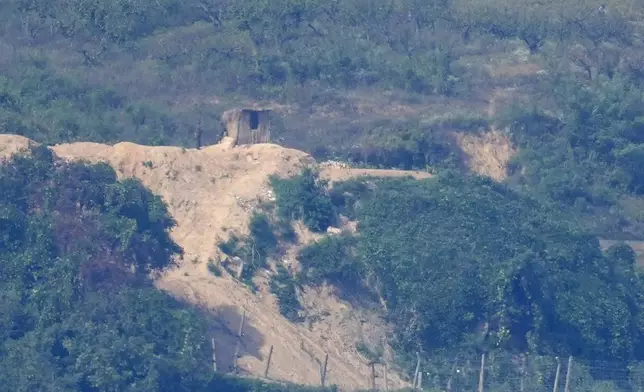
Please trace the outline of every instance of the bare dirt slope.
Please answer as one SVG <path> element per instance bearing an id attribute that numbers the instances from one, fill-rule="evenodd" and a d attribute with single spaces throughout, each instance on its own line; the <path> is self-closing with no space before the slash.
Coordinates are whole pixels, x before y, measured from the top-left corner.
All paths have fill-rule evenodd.
<path id="1" fill-rule="evenodd" d="M 487 132 L 478 134 L 461 132 L 455 133 L 454 136 L 458 145 L 465 155 L 464 157 L 465 162 L 471 171 L 479 175 L 488 176 L 497 181 L 503 181 L 507 176 L 507 166 L 511 158 L 515 155 L 517 151 L 507 135 L 500 130 L 493 128 Z M 491 119 L 495 117 L 502 104 L 500 101 L 508 102 L 513 97 L 514 88 L 508 88 L 506 89 L 497 89 L 490 95 L 486 115 Z"/>
<path id="2" fill-rule="evenodd" d="M 467 133 L 455 133 L 454 135 L 460 148 L 465 154 L 464 158 L 465 162 L 471 171 L 482 176 L 487 176 L 497 181 L 503 181 L 507 176 L 507 165 L 511 158 L 515 155 L 516 151 L 506 135 L 498 130 L 494 129 L 487 132 L 479 134 Z"/>
<path id="3" fill-rule="evenodd" d="M 315 385 L 320 383 L 319 364 L 326 352 L 329 356 L 327 382 L 345 389 L 365 388 L 369 386 L 370 367 L 356 349 L 356 342 L 375 335 L 366 317 L 339 300 L 326 288 L 308 290 L 306 294 L 307 305 L 316 312 L 306 325 L 294 325 L 279 314 L 273 297 L 267 293 L 265 279 L 259 278 L 260 293 L 255 294 L 226 274 L 218 278 L 207 270 L 207 261 L 219 257 L 218 241 L 227 239 L 229 231 L 246 232 L 249 216 L 258 202 L 271 197 L 267 181 L 271 174 L 285 176 L 296 174 L 303 166 L 316 163 L 310 156 L 302 152 L 270 144 L 243 146 L 232 148 L 224 143 L 197 150 L 174 147 L 153 147 L 122 143 L 111 146 L 92 143 L 75 143 L 53 146 L 52 150 L 61 158 L 109 163 L 121 178 L 136 177 L 153 192 L 164 199 L 177 223 L 171 237 L 187 252 L 176 268 L 166 272 L 156 283 L 159 287 L 215 313 L 218 320 L 213 327 L 219 369 L 226 372 L 233 364 L 234 336 L 239 326 L 242 312 L 247 313 L 239 363 L 242 373 L 262 377 L 270 346 L 274 346 L 269 378 Z M 20 136 L 0 135 L 0 159 L 27 147 L 30 141 Z M 335 168 L 323 175 L 334 180 L 365 173 Z M 407 385 L 391 370 L 388 376 L 390 388 Z M 409 173 L 386 171 L 385 175 L 405 175 Z M 377 383 L 381 386 L 384 378 L 379 376 Z M 369 171 L 369 175 L 378 175 L 378 171 Z"/>
<path id="4" fill-rule="evenodd" d="M 14 154 L 27 149 L 31 145 L 35 144 L 29 139 L 21 136 L 4 134 L 0 134 L 0 160 L 6 159 L 10 157 Z"/>

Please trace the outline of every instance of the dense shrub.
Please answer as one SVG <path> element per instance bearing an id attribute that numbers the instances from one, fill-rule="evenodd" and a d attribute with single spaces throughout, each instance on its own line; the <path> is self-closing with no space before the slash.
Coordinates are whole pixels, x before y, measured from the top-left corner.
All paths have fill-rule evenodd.
<path id="1" fill-rule="evenodd" d="M 148 278 L 148 273 L 160 271 L 171 264 L 171 258 L 178 255 L 179 249 L 171 240 L 168 233 L 174 224 L 160 198 L 153 195 L 135 180 L 117 181 L 115 172 L 106 165 L 89 165 L 59 161 L 44 147 L 38 147 L 28 156 L 18 156 L 0 165 L 0 378 L 4 389 L 14 391 L 83 391 L 105 390 L 158 392 L 167 391 L 293 391 L 333 391 L 337 389 L 275 384 L 239 379 L 212 373 L 210 344 L 207 338 L 209 321 L 199 312 L 155 288 Z M 251 225 L 256 236 L 262 234 L 261 249 L 271 249 L 274 245 L 266 228 L 266 216 L 256 215 Z M 283 305 L 294 310 L 298 303 L 290 303 L 292 284 L 287 275 L 279 284 L 287 284 L 281 295 Z"/>
<path id="2" fill-rule="evenodd" d="M 327 237 L 303 249 L 300 253 L 298 257 L 304 269 L 304 280 L 310 283 L 318 284 L 325 280 L 331 283 L 341 286 L 348 286 L 352 287 L 359 286 L 362 276 L 361 265 L 357 263 L 352 252 L 353 247 L 357 241 L 353 236 L 347 235 Z"/>
<path id="3" fill-rule="evenodd" d="M 302 309 L 299 299 L 295 280 L 283 266 L 279 265 L 277 267 L 277 273 L 271 277 L 270 284 L 270 291 L 276 296 L 280 313 L 292 322 L 296 322 L 303 321 L 300 312 Z"/>
<path id="4" fill-rule="evenodd" d="M 335 217 L 335 210 L 330 198 L 326 190 L 326 181 L 320 179 L 318 173 L 309 168 L 304 168 L 299 175 L 289 178 L 284 179 L 276 177 L 272 177 L 270 181 L 276 196 L 277 213 L 281 218 L 289 220 L 296 220 L 301 219 L 308 228 L 315 232 L 325 231 L 328 227 L 334 223 Z"/>

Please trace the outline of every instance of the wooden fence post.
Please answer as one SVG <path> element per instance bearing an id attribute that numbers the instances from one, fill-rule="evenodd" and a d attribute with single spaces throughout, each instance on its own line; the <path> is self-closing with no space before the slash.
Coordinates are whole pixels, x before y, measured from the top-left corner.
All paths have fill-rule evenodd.
<path id="1" fill-rule="evenodd" d="M 458 365 L 458 357 L 455 361 L 453 366 L 452 366 L 448 381 L 447 382 L 446 390 L 447 392 L 451 392 L 452 388 L 452 385 L 453 377 Z"/>
<path id="2" fill-rule="evenodd" d="M 389 391 L 388 384 L 388 365 L 386 361 L 384 364 L 384 375 L 385 391 Z"/>
<path id="3" fill-rule="evenodd" d="M 520 392 L 524 392 L 525 390 L 525 383 L 526 363 L 526 358 L 525 354 L 522 354 L 521 363 L 521 371 L 520 388 Z"/>
<path id="4" fill-rule="evenodd" d="M 570 390 L 571 377 L 572 371 L 572 367 L 573 357 L 569 356 L 567 368 L 567 370 L 565 382 L 565 386 L 564 390 L 565 392 L 569 392 Z"/>
<path id="5" fill-rule="evenodd" d="M 376 392 L 376 382 L 375 363 L 377 363 L 373 361 L 370 363 L 371 367 L 371 385 L 372 391 Z"/>
<path id="6" fill-rule="evenodd" d="M 561 369 L 561 365 L 559 357 L 556 357 L 557 365 L 554 383 L 553 390 L 553 392 L 557 392 L 558 391 L 558 387 Z"/>
<path id="7" fill-rule="evenodd" d="M 212 361 L 213 371 L 216 372 L 217 372 L 217 368 L 216 349 L 214 336 L 211 340 L 212 350 Z"/>
<path id="8" fill-rule="evenodd" d="M 326 353 L 324 362 L 321 368 L 321 384 L 323 388 L 325 386 L 327 369 L 328 359 L 328 353 Z"/>
<path id="9" fill-rule="evenodd" d="M 234 357 L 234 372 L 237 373 L 238 371 L 238 361 L 241 343 L 241 341 L 243 334 L 243 328 L 245 323 L 246 311 L 244 308 L 238 332 L 237 337 L 236 347 Z"/>
<path id="10" fill-rule="evenodd" d="M 271 345 L 269 352 L 269 353 L 265 370 L 264 374 L 264 378 L 268 378 L 268 374 L 272 356 L 273 352 L 273 345 Z"/>
<path id="11" fill-rule="evenodd" d="M 414 375 L 413 384 L 413 389 L 417 389 L 418 381 L 418 374 L 420 370 L 420 366 L 421 358 L 420 360 L 420 355 L 417 351 L 417 364 Z"/>
<path id="12" fill-rule="evenodd" d="M 484 380 L 485 366 L 486 356 L 485 352 L 484 352 L 481 357 L 481 365 L 480 369 L 479 378 L 478 392 L 484 392 Z"/>

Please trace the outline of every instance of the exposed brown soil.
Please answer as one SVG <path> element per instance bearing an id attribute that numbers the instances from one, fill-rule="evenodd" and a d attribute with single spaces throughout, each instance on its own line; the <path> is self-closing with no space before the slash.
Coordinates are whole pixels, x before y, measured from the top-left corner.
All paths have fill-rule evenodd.
<path id="1" fill-rule="evenodd" d="M 410 171 L 386 169 L 367 169 L 351 168 L 329 167 L 322 167 L 320 171 L 320 176 L 325 179 L 329 180 L 331 183 L 346 180 L 352 178 L 364 176 L 387 177 L 403 177 L 407 176 L 419 179 L 429 178 L 433 175 L 427 172 L 417 171 Z"/>
<path id="2" fill-rule="evenodd" d="M 507 166 L 510 160 L 517 152 L 508 136 L 501 130 L 493 128 L 485 133 L 476 133 L 454 132 L 452 135 L 455 139 L 459 147 L 464 154 L 463 159 L 468 168 L 473 172 L 482 175 L 490 177 L 497 181 L 503 181 L 507 176 Z M 501 106 L 512 98 L 514 90 L 512 87 L 505 89 L 497 89 L 490 95 L 486 114 L 491 120 L 496 116 Z"/>

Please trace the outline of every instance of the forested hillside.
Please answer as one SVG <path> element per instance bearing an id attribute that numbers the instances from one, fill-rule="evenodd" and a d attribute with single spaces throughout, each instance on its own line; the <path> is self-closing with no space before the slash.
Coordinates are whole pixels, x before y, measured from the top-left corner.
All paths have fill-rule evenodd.
<path id="1" fill-rule="evenodd" d="M 607 360 L 630 372 L 628 362 L 644 360 L 644 284 L 632 250 L 620 244 L 602 252 L 599 239 L 644 241 L 644 4 L 635 0 L 424 0 L 362 0 L 340 1 L 294 0 L 122 0 L 0 0 L 0 132 L 26 136 L 47 145 L 73 141 L 120 142 L 193 147 L 197 126 L 204 128 L 204 143 L 215 143 L 221 134 L 220 113 L 231 106 L 260 104 L 282 115 L 274 123 L 273 142 L 362 167 L 417 169 L 440 174 L 432 180 L 357 180 L 325 185 L 308 170 L 293 179 L 274 179 L 275 208 L 254 217 L 252 239 L 268 238 L 267 258 L 287 231 L 273 234 L 271 223 L 291 223 L 295 218 L 319 233 L 347 218 L 356 223 L 358 232 L 327 237 L 298 253 L 302 270 L 289 275 L 284 269 L 273 285 L 285 316 L 298 320 L 300 287 L 330 282 L 349 300 L 373 298 L 393 330 L 392 343 L 405 365 L 418 351 L 427 358 L 448 358 L 486 350 Z M 181 249 L 167 237 L 173 224 L 162 201 L 134 180 L 118 181 L 111 168 L 58 161 L 44 148 L 38 148 L 33 158 L 19 157 L 0 165 L 0 385 L 11 390 L 257 390 L 283 388 L 219 378 L 210 373 L 205 316 L 154 289 L 147 276 L 166 268 Z M 485 135 L 493 132 L 513 144 L 513 158 L 503 164 L 500 183 L 472 176 L 471 155 L 459 141 L 465 135 Z M 610 387 L 637 390 L 639 383 Z"/>
<path id="2" fill-rule="evenodd" d="M 640 388 L 641 374 L 639 369 L 628 364 L 644 361 L 644 276 L 636 265 L 634 251 L 628 245 L 615 245 L 602 253 L 597 238 L 576 224 L 562 218 L 557 210 L 487 179 L 462 177 L 449 172 L 427 180 L 365 178 L 335 183 L 329 193 L 314 172 L 304 170 L 298 177 L 275 181 L 277 217 L 302 219 L 312 230 L 323 230 L 342 216 L 358 222 L 357 235 L 346 229 L 343 234 L 329 236 L 301 250 L 299 257 L 302 269 L 294 276 L 298 284 L 332 283 L 347 300 L 380 299 L 383 315 L 394 327 L 392 343 L 401 357 L 413 358 L 418 351 L 431 363 L 435 374 L 445 376 L 460 358 L 483 352 L 514 354 L 526 353 L 556 357 L 573 356 L 584 361 L 605 361 L 632 380 L 629 386 L 613 384 L 610 390 Z M 501 357 L 505 365 L 495 377 L 493 385 L 501 390 L 516 390 L 519 365 Z M 283 312 L 291 311 L 295 305 L 292 295 L 282 292 Z M 552 372 L 535 384 L 535 389 L 551 384 L 554 377 Z M 591 371 L 589 379 L 615 381 L 608 375 Z"/>
<path id="3" fill-rule="evenodd" d="M 0 131 L 28 136 L 43 143 L 83 140 L 106 142 L 131 141 L 146 144 L 193 145 L 197 121 L 205 130 L 204 143 L 214 142 L 222 131 L 217 116 L 233 104 L 258 102 L 272 107 L 284 116 L 274 135 L 277 142 L 313 153 L 317 157 L 332 156 L 350 160 L 357 164 L 420 169 L 463 166 L 462 153 L 452 140 L 452 132 L 482 132 L 492 127 L 509 126 L 510 135 L 520 151 L 510 169 L 514 181 L 581 217 L 598 233 L 614 238 L 642 237 L 642 176 L 638 169 L 642 162 L 642 25 L 643 5 L 633 0 L 560 0 L 507 2 L 499 0 L 408 0 L 331 2 L 286 0 L 240 2 L 221 0 L 91 2 L 73 1 L 2 1 L 0 48 Z M 499 105 L 490 113 L 484 109 L 498 92 L 507 93 L 516 106 Z"/>

